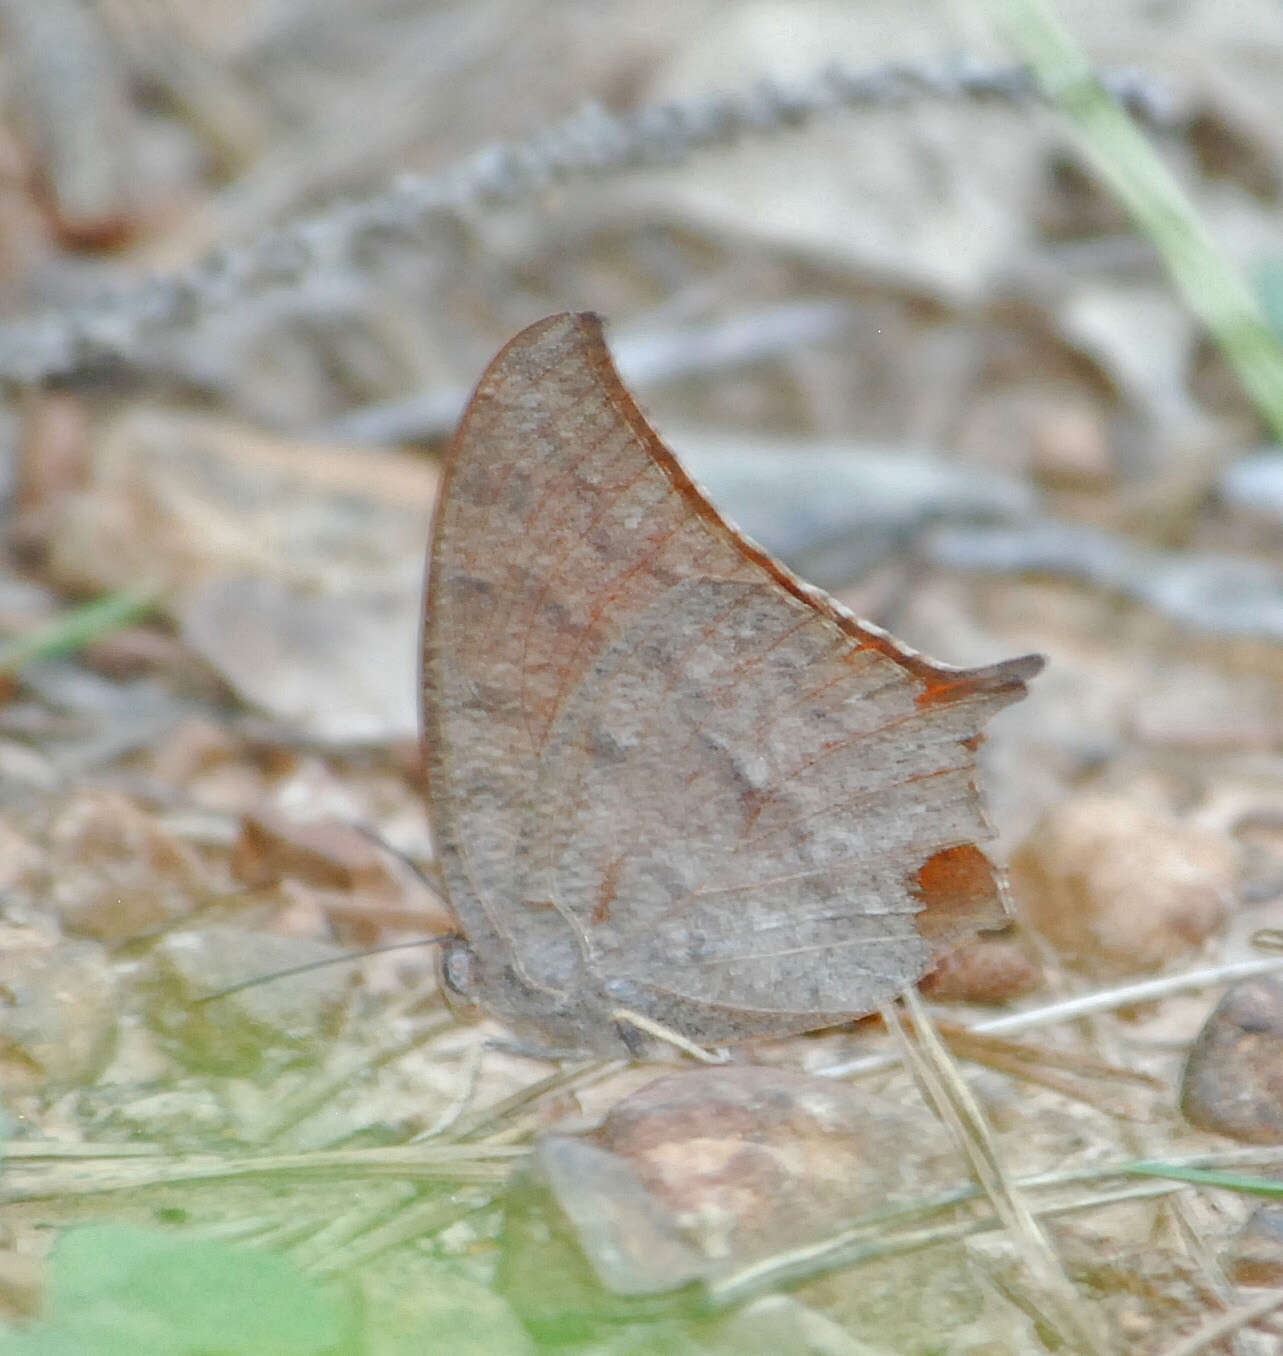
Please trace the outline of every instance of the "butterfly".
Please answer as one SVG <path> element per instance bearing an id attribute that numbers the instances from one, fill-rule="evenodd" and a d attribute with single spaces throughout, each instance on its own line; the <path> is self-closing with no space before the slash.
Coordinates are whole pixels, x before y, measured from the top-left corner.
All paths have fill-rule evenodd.
<path id="1" fill-rule="evenodd" d="M 461 931 L 443 953 L 444 987 L 526 1035 L 564 1051 L 637 1053 L 640 1032 L 657 1028 L 703 1046 L 807 1032 L 867 1013 L 919 978 L 941 952 L 1006 917 L 1000 875 L 975 843 L 992 836 L 976 785 L 975 753 L 985 721 L 1023 695 L 1044 661 L 1036 654 L 968 670 L 933 662 L 801 580 L 721 517 L 654 432 L 617 376 L 597 316 L 560 313 L 523 330 L 495 357 L 474 392 L 448 454 L 432 529 L 423 620 L 422 717 L 430 819 L 444 886 Z"/>

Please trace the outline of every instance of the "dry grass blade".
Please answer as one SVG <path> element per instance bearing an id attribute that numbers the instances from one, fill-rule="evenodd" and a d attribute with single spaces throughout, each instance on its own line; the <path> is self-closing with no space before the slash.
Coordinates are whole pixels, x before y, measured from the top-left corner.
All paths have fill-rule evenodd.
<path id="1" fill-rule="evenodd" d="M 997 1071 L 1044 1087 L 1121 1119 L 1146 1120 L 1153 1116 L 1152 1108 L 1138 1106 L 1095 1085 L 1090 1079 L 1138 1084 L 1161 1093 L 1166 1093 L 1166 1085 L 1152 1076 L 1117 1064 L 1069 1052 L 1053 1051 L 1022 1045 L 953 1024 L 938 1023 L 939 1034 L 955 1058 L 972 1060 Z"/>
<path id="2" fill-rule="evenodd" d="M 1218 1317 L 1189 1338 L 1168 1349 L 1164 1356 L 1196 1356 L 1232 1334 L 1283 1307 L 1283 1290 L 1272 1290 L 1251 1303 L 1236 1308 Z"/>
<path id="3" fill-rule="evenodd" d="M 340 1174 L 359 1180 L 395 1178 L 491 1183 L 505 1179 L 512 1163 L 524 1157 L 525 1149 L 502 1145 L 434 1144 L 247 1156 L 190 1155 L 138 1161 L 81 1162 L 73 1167 L 61 1164 L 22 1172 L 20 1162 L 8 1163 L 3 1202 L 79 1197 L 163 1185 L 225 1182 L 236 1179 L 281 1177 L 322 1179 Z"/>
<path id="4" fill-rule="evenodd" d="M 382 1224 L 353 1236 L 352 1242 L 304 1268 L 317 1275 L 341 1275 L 350 1274 L 388 1251 L 419 1239 L 429 1237 L 488 1205 L 491 1197 L 470 1198 L 451 1193 L 449 1197 L 432 1196 L 408 1203 Z"/>
<path id="5" fill-rule="evenodd" d="M 1194 991 L 1259 975 L 1274 973 L 1283 969 L 1283 956 L 1222 963 L 1198 970 L 1162 976 L 1095 991 L 1026 1010 L 976 1022 L 964 1029 L 974 1034 L 1018 1033 L 1039 1027 L 1065 1023 L 1126 1007 L 1157 1001 L 1175 994 Z M 860 1076 L 894 1068 L 904 1061 L 902 1053 L 893 1051 L 846 1061 L 817 1071 L 819 1076 L 841 1078 Z"/>
<path id="6" fill-rule="evenodd" d="M 509 1142 L 530 1132 L 529 1118 L 517 1119 L 517 1114 L 553 1093 L 577 1091 L 609 1078 L 627 1066 L 627 1060 L 600 1061 L 592 1060 L 566 1064 L 547 1077 L 523 1088 L 493 1106 L 479 1109 L 471 1118 L 462 1116 L 448 1136 L 450 1142 L 485 1140 L 490 1143 Z"/>
<path id="7" fill-rule="evenodd" d="M 936 1025 L 941 1038 L 956 1057 L 974 1058 L 978 1063 L 1004 1058 L 1014 1065 L 1044 1064 L 1087 1077 L 1123 1080 L 1166 1092 L 1167 1084 L 1152 1075 L 1105 1060 L 1077 1053 L 1024 1045 L 956 1024 L 938 1021 Z"/>
<path id="8" fill-rule="evenodd" d="M 387 193 L 341 204 L 313 217 L 298 217 L 243 248 L 228 248 L 170 278 L 156 279 L 82 309 L 53 313 L 0 329 L 0 376 L 32 383 L 115 364 L 153 367 L 167 343 L 211 315 L 271 291 L 291 295 L 298 306 L 333 260 L 361 258 L 363 242 L 392 231 L 430 254 L 438 230 L 462 216 L 545 192 L 554 184 L 680 164 L 699 151 L 732 146 L 741 140 L 787 133 L 808 121 L 844 110 L 912 99 L 1001 99 L 1020 104 L 1034 92 L 1027 73 L 1019 68 L 972 68 L 951 72 L 890 66 L 862 73 L 830 63 L 794 84 L 763 82 L 735 93 L 711 95 L 616 116 L 593 104 L 561 124 L 542 129 L 523 142 L 490 147 L 442 174 L 427 178 L 405 174 Z M 265 205 L 281 202 L 280 174 L 264 169 L 245 177 L 219 203 L 224 223 L 263 218 Z M 1118 73 L 1101 79 L 1141 115 L 1162 123 L 1166 102 L 1134 74 Z M 414 78 L 420 80 L 421 59 L 415 53 Z"/>
<path id="9" fill-rule="evenodd" d="M 473 1100 L 480 1075 L 485 1044 L 479 1041 L 469 1047 L 465 1056 L 463 1074 L 458 1092 L 436 1120 L 429 1127 L 412 1137 L 411 1143 L 423 1142 L 443 1136 L 460 1120 Z"/>
<path id="10" fill-rule="evenodd" d="M 396 1012 L 389 1012 L 393 1032 L 378 1048 L 340 1052 L 322 1074 L 285 1099 L 275 1116 L 260 1130 L 259 1143 L 275 1143 L 313 1112 L 327 1104 L 340 1089 L 355 1079 L 367 1077 L 372 1070 L 386 1065 L 426 1043 L 451 1024 L 452 1020 L 447 1013 L 434 1013 L 428 1018 L 415 1021 L 408 1031 L 399 1031 L 395 1023 Z M 406 1007 L 418 1001 L 417 996 L 411 996 L 401 1007 Z"/>
<path id="11" fill-rule="evenodd" d="M 987 1121 L 947 1050 L 915 989 L 907 989 L 902 998 L 913 1020 L 913 1037 L 909 1033 L 893 1005 L 883 1007 L 883 1015 L 930 1105 L 951 1130 L 1021 1256 L 1038 1293 L 1034 1307 L 1063 1339 L 1079 1350 L 1102 1354 L 1109 1348 L 1067 1277 L 1039 1224 L 1006 1169 Z"/>
<path id="12" fill-rule="evenodd" d="M 756 1295 L 771 1292 L 866 1263 L 959 1241 L 1003 1227 L 996 1218 L 962 1220 L 930 1228 L 894 1232 L 905 1224 L 977 1199 L 980 1193 L 974 1189 L 965 1189 L 900 1211 L 888 1212 L 862 1221 L 832 1238 L 768 1257 L 712 1283 L 708 1289 L 709 1304 L 718 1309 L 743 1303 Z M 1093 1210 L 1125 1202 L 1158 1199 L 1173 1193 L 1166 1191 L 1125 1188 L 1114 1191 L 1097 1193 L 1034 1209 L 1038 1219 Z M 1038 1185 L 1038 1179 L 1026 1179 L 1018 1183 L 1023 1190 Z"/>
<path id="13" fill-rule="evenodd" d="M 316 1229 L 289 1249 L 293 1262 L 303 1270 L 325 1267 L 340 1251 L 354 1240 L 378 1228 L 405 1209 L 421 1200 L 422 1189 L 411 1183 L 401 1181 L 367 1186 L 350 1209 L 342 1210 L 336 1217 L 326 1217 Z"/>

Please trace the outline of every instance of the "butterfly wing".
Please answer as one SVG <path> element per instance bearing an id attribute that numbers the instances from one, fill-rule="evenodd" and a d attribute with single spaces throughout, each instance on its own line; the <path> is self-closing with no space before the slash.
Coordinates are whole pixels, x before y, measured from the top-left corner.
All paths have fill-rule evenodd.
<path id="1" fill-rule="evenodd" d="M 595 317 L 561 315 L 523 331 L 497 358 L 478 387 L 455 442 L 434 528 L 425 629 L 425 732 L 433 823 L 451 900 L 476 951 L 501 957 L 529 994 L 634 1008 L 705 1042 L 806 1029 L 868 1010 L 922 973 L 934 949 L 1003 915 L 998 885 L 975 841 L 989 836 L 975 782 L 974 749 L 987 716 L 1018 697 L 1041 663 L 1035 656 L 969 672 L 931 663 L 799 581 L 717 515 L 659 440 L 617 379 Z M 492 977 L 492 1005 L 516 1014 Z"/>
<path id="2" fill-rule="evenodd" d="M 678 586 L 654 609 L 625 624 L 564 710 L 546 745 L 541 818 L 528 824 L 527 881 L 575 921 L 588 962 L 620 1004 L 669 1020 L 680 1004 L 685 1034 L 706 1042 L 809 1029 L 868 1011 L 920 976 L 937 950 L 1003 918 L 999 887 L 975 841 L 989 836 L 976 786 L 973 750 L 982 721 L 1014 698 L 1018 674 L 1003 670 L 944 699 L 921 701 L 925 689 L 880 648 L 868 647 L 815 608 L 774 585 L 710 576 Z"/>

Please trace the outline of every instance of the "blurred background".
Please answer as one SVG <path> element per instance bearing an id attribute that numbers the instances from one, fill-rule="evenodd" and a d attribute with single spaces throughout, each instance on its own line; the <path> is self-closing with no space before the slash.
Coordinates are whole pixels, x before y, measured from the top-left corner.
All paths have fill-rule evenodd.
<path id="1" fill-rule="evenodd" d="M 1103 92 L 1057 110 L 1013 67 L 1036 49 L 1037 11 L 1017 3 L 653 0 L 646 4 L 293 0 L 0 0 L 0 994 L 22 974 L 27 1004 L 0 1008 L 0 1093 L 29 1134 L 253 1144 L 279 1081 L 315 1066 L 352 1013 L 347 974 L 253 998 L 233 1021 L 192 1019 L 191 993 L 227 978 L 449 925 L 440 900 L 352 824 L 431 868 L 416 745 L 420 589 L 439 455 L 482 367 L 520 327 L 559 309 L 601 312 L 625 383 L 721 509 L 790 565 L 918 649 L 966 666 L 1039 650 L 1050 660 L 1026 702 L 998 719 L 984 750 L 987 796 L 1026 937 L 939 996 L 1000 1001 L 1253 957 L 1252 933 L 1283 924 L 1283 287 L 1283 12 L 1267 1 L 1067 5 L 1070 47 L 1128 108 L 1149 148 L 1136 148 Z M 443 1045 L 323 1112 L 302 1147 L 332 1144 L 373 1123 L 417 1132 L 460 1093 L 466 1036 L 446 1030 Z M 1150 1008 L 1109 1046 L 1172 1086 L 1217 994 L 1200 991 Z M 1046 1114 L 1034 1133 L 997 1091 L 1005 1132 L 1048 1164 L 1114 1130 Z M 432 968 L 426 957 L 371 963 L 358 1004 L 368 1018 Z M 499 1098 L 535 1077 L 527 1060 L 493 1058 L 470 1072 L 467 1096 Z M 1141 1336 L 1153 1344 L 1201 1314 L 1201 1300 L 1171 1300 Z M 805 1042 L 807 1068 L 850 1054 L 851 1035 Z M 0 1250 L 36 1255 L 27 1217 L 5 1224 Z M 1186 196 L 1195 225 L 1162 230 L 1169 190 Z M 209 1071 L 241 1088 L 231 1102 L 208 1091 Z M 1214 1105 L 1192 1118 L 1227 1133 Z M 1123 1252 L 1142 1236 L 1104 1233 Z"/>

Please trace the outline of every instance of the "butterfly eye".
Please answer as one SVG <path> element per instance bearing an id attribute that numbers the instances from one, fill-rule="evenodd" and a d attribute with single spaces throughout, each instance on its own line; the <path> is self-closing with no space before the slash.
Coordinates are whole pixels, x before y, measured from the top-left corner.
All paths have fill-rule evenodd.
<path id="1" fill-rule="evenodd" d="M 475 1001 L 473 996 L 476 988 L 476 956 L 468 942 L 462 938 L 450 938 L 444 942 L 439 953 L 439 976 L 447 1001 L 458 999 L 467 1004 Z"/>

